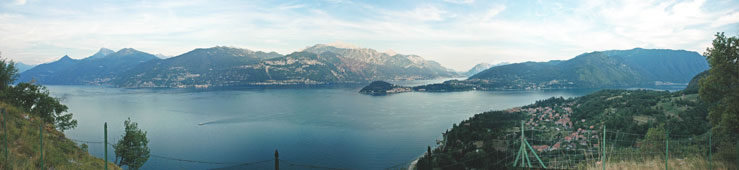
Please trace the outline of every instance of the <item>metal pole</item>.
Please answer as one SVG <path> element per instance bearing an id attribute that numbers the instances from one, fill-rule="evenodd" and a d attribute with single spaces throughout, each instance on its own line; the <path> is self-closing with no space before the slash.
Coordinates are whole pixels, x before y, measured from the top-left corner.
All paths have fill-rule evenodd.
<path id="1" fill-rule="evenodd" d="M 9 151 L 8 149 L 9 147 L 7 127 L 7 116 L 6 109 L 4 108 L 2 108 L 3 120 L 4 137 L 5 145 L 5 153 L 6 163 L 10 164 L 9 163 Z"/>
<path id="2" fill-rule="evenodd" d="M 603 154 L 602 159 L 603 170 L 607 169 L 606 168 L 606 158 L 605 160 L 606 156 L 606 145 L 605 147 L 606 143 L 606 126 L 604 123 L 603 130 L 603 140 L 602 147 L 603 151 L 602 149 Z"/>
<path id="3" fill-rule="evenodd" d="M 43 120 L 40 120 L 40 129 L 39 127 L 40 133 L 40 157 L 41 165 L 41 169 L 44 169 L 43 151 L 43 123 L 44 125 Z"/>
<path id="4" fill-rule="evenodd" d="M 708 151 L 709 149 L 708 162 L 709 168 L 707 169 L 711 170 L 712 168 L 712 157 L 711 159 L 712 153 L 712 133 L 709 129 L 709 136 Z"/>
<path id="5" fill-rule="evenodd" d="M 275 170 L 279 170 L 279 154 L 277 148 L 275 151 Z"/>
<path id="6" fill-rule="evenodd" d="M 108 170 L 108 150 L 107 143 L 108 145 L 107 138 L 107 122 L 105 122 L 104 125 L 104 151 L 105 157 L 104 155 L 105 161 L 105 170 Z"/>
<path id="7" fill-rule="evenodd" d="M 665 161 L 665 170 L 668 170 L 669 169 L 668 165 L 669 157 L 669 132 L 670 131 L 666 130 L 666 136 L 665 134 L 666 140 L 666 144 Z"/>
<path id="8" fill-rule="evenodd" d="M 540 158 L 536 153 L 536 149 L 535 151 L 530 144 L 526 141 L 523 142 L 526 142 L 526 146 L 528 146 L 528 147 L 532 152 L 532 153 L 538 161 L 542 167 L 546 169 L 547 168 L 543 163 Z"/>
<path id="9" fill-rule="evenodd" d="M 520 146 L 518 154 L 517 153 L 516 158 L 513 165 L 515 167 L 517 166 L 519 158 L 521 161 L 521 166 L 525 165 L 524 164 L 524 159 L 520 156 L 524 156 L 523 155 L 522 151 L 523 152 L 525 151 L 524 144 L 524 128 L 524 121 L 521 121 L 521 138 L 520 136 L 521 142 L 521 146 Z"/>

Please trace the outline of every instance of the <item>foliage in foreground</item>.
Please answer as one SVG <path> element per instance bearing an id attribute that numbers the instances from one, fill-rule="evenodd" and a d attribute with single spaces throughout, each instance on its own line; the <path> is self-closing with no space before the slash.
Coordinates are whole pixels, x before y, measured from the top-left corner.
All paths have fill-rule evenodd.
<path id="1" fill-rule="evenodd" d="M 122 140 L 118 141 L 118 143 L 114 144 L 114 148 L 116 157 L 114 162 L 116 162 L 120 166 L 126 166 L 132 169 L 138 169 L 145 164 L 149 158 L 150 149 L 148 147 L 148 140 L 146 136 L 146 132 L 141 131 L 138 127 L 138 123 L 133 122 L 129 119 L 124 122 L 125 130 L 125 134 L 122 135 Z"/>
<path id="2" fill-rule="evenodd" d="M 733 147 L 732 143 L 739 141 L 735 134 L 739 134 L 739 38 L 735 37 L 725 37 L 723 33 L 719 33 L 713 41 L 712 47 L 708 48 L 704 54 L 711 68 L 708 71 L 708 75 L 700 81 L 699 91 L 701 100 L 704 100 L 709 106 L 709 119 L 713 128 L 712 130 L 717 136 L 721 136 L 726 140 L 719 141 L 719 154 L 723 158 L 734 160 L 738 159 L 736 155 L 729 151 Z"/>
<path id="3" fill-rule="evenodd" d="M 62 131 L 74 128 L 77 126 L 77 121 L 72 118 L 72 113 L 66 113 L 68 108 L 66 105 L 61 104 L 60 99 L 49 96 L 49 91 L 43 86 L 35 84 L 32 82 L 22 82 L 15 85 L 10 85 L 17 79 L 17 70 L 13 61 L 7 61 L 4 59 L 0 59 L 0 100 L 24 111 L 40 117 L 44 122 L 53 124 L 56 129 Z"/>

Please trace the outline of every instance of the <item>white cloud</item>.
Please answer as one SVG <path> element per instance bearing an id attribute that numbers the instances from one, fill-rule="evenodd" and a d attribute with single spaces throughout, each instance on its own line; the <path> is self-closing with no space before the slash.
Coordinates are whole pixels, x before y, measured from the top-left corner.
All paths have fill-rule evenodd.
<path id="1" fill-rule="evenodd" d="M 739 23 L 739 12 L 733 12 L 719 17 L 719 18 L 710 25 L 713 27 L 718 27 L 731 24 Z"/>
<path id="2" fill-rule="evenodd" d="M 25 5 L 27 2 L 27 0 L 15 0 L 15 4 L 18 5 Z"/>
<path id="3" fill-rule="evenodd" d="M 475 2 L 475 0 L 443 0 L 446 2 L 460 4 L 470 4 Z"/>
<path id="4" fill-rule="evenodd" d="M 279 7 L 278 8 L 282 10 L 289 10 L 303 8 L 306 6 L 303 4 L 284 4 L 286 5 L 282 5 Z"/>
<path id="5" fill-rule="evenodd" d="M 684 49 L 701 52 L 711 40 L 714 32 L 735 30 L 721 30 L 724 26 L 739 23 L 739 13 L 735 8 L 725 9 L 705 9 L 706 5 L 712 3 L 699 0 L 670 2 L 630 1 L 611 2 L 597 1 L 558 5 L 541 5 L 532 10 L 544 16 L 532 15 L 530 11 L 520 9 L 514 4 L 487 4 L 476 2 L 475 6 L 446 6 L 438 4 L 417 4 L 392 8 L 379 5 L 348 1 L 337 4 L 265 4 L 258 2 L 238 4 L 234 2 L 193 0 L 189 1 L 144 1 L 126 5 L 97 3 L 87 10 L 72 11 L 52 6 L 22 12 L 0 11 L 0 49 L 5 57 L 32 64 L 55 60 L 66 53 L 76 59 L 88 56 L 101 47 L 116 49 L 131 47 L 152 53 L 161 53 L 171 56 L 178 55 L 193 49 L 221 45 L 284 53 L 289 53 L 317 43 L 350 42 L 365 48 L 373 48 L 381 51 L 392 50 L 402 54 L 417 54 L 458 70 L 465 70 L 480 62 L 496 63 L 503 62 L 542 61 L 554 59 L 567 59 L 584 52 L 614 49 L 629 49 L 634 47 Z M 320 5 L 347 5 L 345 10 L 326 7 Z M 37 17 L 50 15 L 55 17 Z"/>
<path id="6" fill-rule="evenodd" d="M 410 18 L 417 20 L 424 21 L 441 21 L 445 19 L 444 15 L 448 12 L 433 6 L 424 6 L 415 9 L 411 11 L 405 12 L 405 15 Z"/>
<path id="7" fill-rule="evenodd" d="M 488 21 L 492 19 L 492 18 L 496 16 L 500 13 L 504 11 L 506 8 L 506 6 L 504 5 L 496 5 L 487 11 L 483 18 L 484 21 Z"/>

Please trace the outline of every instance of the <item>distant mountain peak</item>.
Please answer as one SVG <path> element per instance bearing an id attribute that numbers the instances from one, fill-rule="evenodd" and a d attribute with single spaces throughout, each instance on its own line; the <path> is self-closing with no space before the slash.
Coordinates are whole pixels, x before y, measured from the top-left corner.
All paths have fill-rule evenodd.
<path id="1" fill-rule="evenodd" d="M 127 53 L 138 52 L 138 50 L 131 48 L 124 48 L 120 50 L 119 49 L 118 53 Z"/>
<path id="2" fill-rule="evenodd" d="M 248 53 L 252 53 L 256 52 L 248 49 L 234 47 L 224 46 L 213 46 L 215 47 L 205 48 L 198 48 L 192 51 L 210 51 L 208 52 L 214 51 L 219 52 L 217 51 L 224 52 L 230 52 Z"/>
<path id="3" fill-rule="evenodd" d="M 116 51 L 106 48 L 100 48 L 96 54 L 108 54 L 113 53 Z"/>
<path id="4" fill-rule="evenodd" d="M 161 59 L 164 59 L 169 58 L 172 56 L 163 55 L 165 54 L 157 53 L 159 54 L 154 54 L 155 56 Z"/>
<path id="5" fill-rule="evenodd" d="M 488 68 L 492 66 L 492 64 L 488 63 L 479 63 L 477 64 L 473 67 L 484 68 Z"/>
<path id="6" fill-rule="evenodd" d="M 110 49 L 104 48 L 100 48 L 96 53 L 89 57 L 87 58 L 94 59 L 103 58 L 108 55 L 116 52 Z"/>
<path id="7" fill-rule="evenodd" d="M 488 63 L 479 63 L 477 64 L 465 73 L 463 74 L 470 76 L 476 74 L 492 67 L 494 65 L 492 65 Z"/>
<path id="8" fill-rule="evenodd" d="M 67 55 L 65 55 L 59 60 L 74 60 L 72 58 Z"/>
<path id="9" fill-rule="evenodd" d="M 308 47 L 301 51 L 333 51 L 331 52 L 338 50 L 371 50 L 373 49 L 363 48 L 352 44 L 344 43 L 331 43 L 327 44 L 318 44 Z"/>
<path id="10" fill-rule="evenodd" d="M 351 49 L 360 49 L 362 48 L 358 46 L 353 44 L 341 42 L 334 42 L 336 43 L 322 44 L 318 44 L 321 45 L 330 46 L 338 48 Z"/>

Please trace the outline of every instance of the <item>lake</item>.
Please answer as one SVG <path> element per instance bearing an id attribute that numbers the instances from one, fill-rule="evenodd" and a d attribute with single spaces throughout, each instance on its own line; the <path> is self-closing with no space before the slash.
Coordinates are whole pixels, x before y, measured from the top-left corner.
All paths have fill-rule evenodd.
<path id="1" fill-rule="evenodd" d="M 188 89 L 129 89 L 92 86 L 47 86 L 53 96 L 61 98 L 79 123 L 78 127 L 65 132 L 68 138 L 94 142 L 103 140 L 103 123 L 108 122 L 109 143 L 119 140 L 123 130 L 123 122 L 128 118 L 138 123 L 139 128 L 147 132 L 152 156 L 142 169 L 206 169 L 226 167 L 235 164 L 211 164 L 250 162 L 274 159 L 275 148 L 279 150 L 281 169 L 305 169 L 288 163 L 314 165 L 327 167 L 357 169 L 384 169 L 394 165 L 408 163 L 425 152 L 427 146 L 435 146 L 435 141 L 452 125 L 484 111 L 497 110 L 520 106 L 554 96 L 573 97 L 591 93 L 594 89 L 568 90 L 509 91 L 476 91 L 439 93 L 427 92 L 414 92 L 383 96 L 370 96 L 356 93 L 361 87 L 357 86 L 298 88 L 247 88 L 208 90 Z M 102 158 L 104 154 L 102 144 L 89 143 L 89 153 Z M 238 168 L 259 169 L 273 169 L 273 161 Z M 202 163 L 172 160 L 164 157 L 207 162 Z M 111 162 L 115 157 L 110 146 L 108 157 Z M 411 82 L 410 84 L 428 82 Z"/>

